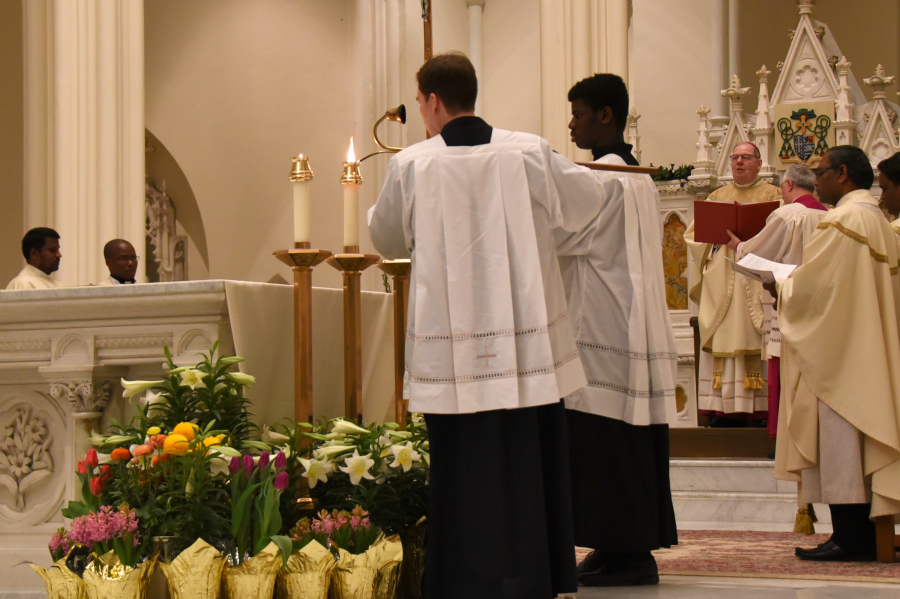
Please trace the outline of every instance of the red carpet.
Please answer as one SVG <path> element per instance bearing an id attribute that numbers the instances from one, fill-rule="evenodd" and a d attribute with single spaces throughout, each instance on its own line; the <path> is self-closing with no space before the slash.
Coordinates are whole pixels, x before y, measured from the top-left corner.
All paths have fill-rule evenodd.
<path id="1" fill-rule="evenodd" d="M 807 537 L 795 533 L 739 531 L 691 531 L 679 531 L 679 546 L 654 552 L 661 574 L 680 575 L 773 578 L 900 583 L 900 563 L 886 564 L 874 562 L 837 562 L 825 563 L 804 561 L 794 557 L 794 547 L 811 548 L 828 540 L 829 534 L 820 534 Z M 586 556 L 587 551 L 579 549 L 575 552 L 579 561 Z"/>

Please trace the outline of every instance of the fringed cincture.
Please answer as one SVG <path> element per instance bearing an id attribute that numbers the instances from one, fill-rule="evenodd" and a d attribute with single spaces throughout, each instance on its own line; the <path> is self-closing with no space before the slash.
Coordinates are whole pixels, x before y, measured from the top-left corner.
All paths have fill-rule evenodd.
<path id="1" fill-rule="evenodd" d="M 805 507 L 799 508 L 795 521 L 794 532 L 808 536 L 815 534 L 814 521 L 814 512 L 810 503 Z"/>
<path id="2" fill-rule="evenodd" d="M 764 388 L 764 382 L 761 375 L 757 373 L 745 373 L 744 380 L 744 388 L 751 390 L 759 390 Z"/>
<path id="3" fill-rule="evenodd" d="M 712 389 L 722 389 L 722 372 L 714 372 L 712 382 Z"/>

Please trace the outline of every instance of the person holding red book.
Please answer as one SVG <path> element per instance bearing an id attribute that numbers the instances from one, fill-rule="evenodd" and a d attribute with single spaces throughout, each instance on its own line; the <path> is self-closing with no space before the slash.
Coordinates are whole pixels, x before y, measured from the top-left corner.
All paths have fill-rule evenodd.
<path id="1" fill-rule="evenodd" d="M 697 242 L 694 236 L 695 225 L 693 221 L 685 233 L 685 239 L 692 257 L 689 296 L 700 307 L 698 316 L 701 342 L 699 394 L 698 403 L 701 412 L 716 416 L 711 422 L 711 426 L 745 426 L 748 419 L 765 420 L 767 413 L 767 393 L 761 359 L 763 340 L 763 313 L 758 299 L 762 289 L 760 284 L 735 273 L 728 259 L 735 259 L 733 250 L 725 246 Z M 781 190 L 759 178 L 762 162 L 758 148 L 750 142 L 736 144 L 730 157 L 734 182 L 713 192 L 707 200 L 752 203 L 781 200 Z"/>

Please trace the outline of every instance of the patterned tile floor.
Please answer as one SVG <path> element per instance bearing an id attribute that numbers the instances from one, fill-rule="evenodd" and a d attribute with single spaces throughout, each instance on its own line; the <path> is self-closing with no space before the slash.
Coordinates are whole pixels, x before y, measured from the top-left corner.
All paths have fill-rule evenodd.
<path id="1" fill-rule="evenodd" d="M 850 583 L 796 580 L 728 578 L 687 576 L 661 576 L 661 584 L 653 586 L 606 588 L 582 588 L 577 595 L 571 596 L 580 599 L 639 599 L 660 598 L 683 599 L 898 599 L 900 595 L 900 585 L 890 584 Z"/>

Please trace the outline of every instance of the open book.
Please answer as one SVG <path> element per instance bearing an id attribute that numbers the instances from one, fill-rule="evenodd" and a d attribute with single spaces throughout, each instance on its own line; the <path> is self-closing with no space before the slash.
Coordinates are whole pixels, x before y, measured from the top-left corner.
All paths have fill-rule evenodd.
<path id="1" fill-rule="evenodd" d="M 734 271 L 763 283 L 775 283 L 776 279 L 787 279 L 797 267 L 797 265 L 783 264 L 767 260 L 753 254 L 747 254 L 738 262 L 728 259 L 732 264 Z"/>
<path id="2" fill-rule="evenodd" d="M 753 237 L 763 229 L 770 214 L 780 206 L 780 202 L 742 203 L 733 202 L 703 201 L 694 201 L 695 241 L 703 243 L 726 244 L 731 240 L 725 229 L 730 230 L 742 241 L 746 241 Z"/>

